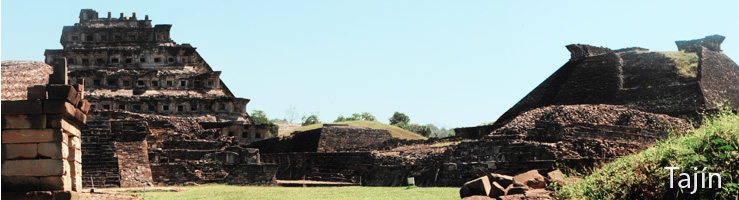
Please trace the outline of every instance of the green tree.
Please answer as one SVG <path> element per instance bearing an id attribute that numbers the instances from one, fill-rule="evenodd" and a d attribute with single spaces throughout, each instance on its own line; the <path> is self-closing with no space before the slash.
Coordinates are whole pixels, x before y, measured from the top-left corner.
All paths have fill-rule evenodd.
<path id="1" fill-rule="evenodd" d="M 265 113 L 261 110 L 253 110 L 251 114 L 251 117 L 254 123 L 254 124 L 258 125 L 265 124 L 272 124 Z"/>
<path id="2" fill-rule="evenodd" d="M 250 114 L 253 121 L 253 124 L 258 125 L 271 125 L 270 133 L 274 136 L 278 135 L 279 126 L 275 124 L 274 125 L 274 120 L 269 120 L 269 119 L 264 111 L 260 110 L 253 110 L 251 114 Z"/>
<path id="3" fill-rule="evenodd" d="M 376 121 L 376 117 L 371 114 L 372 113 L 367 112 L 363 112 L 362 114 L 361 112 L 361 118 L 362 120 L 371 121 Z"/>
<path id="4" fill-rule="evenodd" d="M 313 114 L 309 116 L 303 116 L 302 119 L 302 125 L 305 126 L 315 124 L 321 123 L 318 118 L 317 114 Z"/>
<path id="5" fill-rule="evenodd" d="M 389 117 L 390 124 L 392 125 L 403 124 L 407 124 L 410 122 L 410 118 L 406 115 L 403 113 L 398 112 L 396 111 L 390 119 Z"/>
<path id="6" fill-rule="evenodd" d="M 333 122 L 338 122 L 347 121 L 347 117 L 346 119 L 343 115 L 339 115 L 338 118 Z"/>
<path id="7" fill-rule="evenodd" d="M 366 112 L 362 112 L 361 114 L 359 113 L 354 113 L 349 117 L 345 117 L 342 115 L 341 115 L 333 122 L 352 121 L 362 120 L 371 121 L 376 121 L 376 117 L 371 114 L 372 113 Z"/>

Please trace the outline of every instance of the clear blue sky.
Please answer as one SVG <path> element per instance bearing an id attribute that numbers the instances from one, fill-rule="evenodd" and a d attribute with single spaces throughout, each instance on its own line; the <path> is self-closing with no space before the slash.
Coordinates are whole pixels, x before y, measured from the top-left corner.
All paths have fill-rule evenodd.
<path id="1" fill-rule="evenodd" d="M 412 123 L 426 124 L 432 123 L 449 128 L 476 125 L 493 121 L 569 59 L 565 45 L 579 43 L 608 47 L 614 49 L 636 46 L 662 51 L 676 51 L 674 40 L 698 39 L 711 34 L 721 34 L 727 37 L 722 47 L 731 58 L 739 59 L 739 1 L 714 2 L 702 1 L 589 1 L 573 2 L 551 1 L 432 1 L 428 0 L 314 1 L 72 1 L 3 0 L 2 5 L 2 60 L 28 60 L 43 61 L 43 50 L 61 48 L 59 40 L 63 26 L 72 25 L 77 22 L 80 8 L 96 9 L 103 17 L 110 11 L 116 18 L 122 11 L 128 16 L 135 11 L 139 19 L 148 14 L 154 24 L 173 24 L 171 38 L 179 43 L 191 43 L 214 69 L 224 72 L 221 77 L 236 96 L 251 99 L 247 109 L 264 110 L 270 118 L 284 118 L 286 108 L 294 106 L 300 114 L 318 113 L 322 121 L 333 121 L 340 114 L 346 116 L 356 112 L 370 112 L 385 124 L 394 111 L 406 112 Z"/>

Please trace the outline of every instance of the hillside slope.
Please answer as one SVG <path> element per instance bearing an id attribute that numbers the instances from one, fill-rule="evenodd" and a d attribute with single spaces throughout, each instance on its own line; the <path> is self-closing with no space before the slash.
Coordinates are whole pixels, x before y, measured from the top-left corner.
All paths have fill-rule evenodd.
<path id="1" fill-rule="evenodd" d="M 739 115 L 724 109 L 719 115 L 705 118 L 702 128 L 684 133 L 680 133 L 640 153 L 621 158 L 606 164 L 579 182 L 566 186 L 557 192 L 558 197 L 562 199 L 733 199 L 739 195 L 739 175 L 736 168 L 739 164 Z M 686 173 L 690 175 L 690 188 L 680 189 L 679 184 L 687 179 L 681 179 L 680 173 Z M 674 171 L 674 186 L 670 189 L 670 172 L 664 167 L 680 167 Z M 717 188 L 718 182 L 717 178 L 708 179 L 711 173 L 720 173 L 721 189 Z M 698 188 L 694 192 L 693 185 L 695 180 L 691 180 L 696 173 L 700 178 L 697 183 Z M 714 186 L 708 189 L 709 182 Z M 706 179 L 702 179 L 701 174 L 705 175 Z"/>
<path id="2" fill-rule="evenodd" d="M 346 124 L 352 126 L 362 127 L 366 127 L 378 129 L 384 129 L 389 131 L 393 138 L 409 139 L 427 139 L 427 138 L 417 134 L 400 128 L 396 126 L 385 124 L 379 122 L 373 121 L 369 121 L 359 120 L 357 121 L 348 121 L 332 123 L 330 124 Z M 290 132 L 287 132 L 279 135 L 289 135 L 296 131 L 303 131 L 315 129 L 323 127 L 323 123 L 319 124 L 315 124 L 301 127 Z"/>

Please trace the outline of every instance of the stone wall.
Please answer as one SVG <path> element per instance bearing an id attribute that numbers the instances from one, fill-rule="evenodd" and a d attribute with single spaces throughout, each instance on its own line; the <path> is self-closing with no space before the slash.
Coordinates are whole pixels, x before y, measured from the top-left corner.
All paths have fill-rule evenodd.
<path id="1" fill-rule="evenodd" d="M 367 128 L 368 127 L 353 127 L 345 125 L 325 125 L 322 128 L 299 132 L 296 132 L 289 136 L 285 136 L 267 139 L 255 142 L 248 145 L 249 148 L 258 148 L 263 153 L 307 152 L 335 152 L 358 151 L 367 151 L 393 138 L 387 130 Z"/>
<path id="2" fill-rule="evenodd" d="M 40 198 L 45 195 L 57 199 L 76 199 L 81 191 L 82 166 L 80 134 L 80 127 L 86 123 L 86 113 L 89 105 L 86 100 L 82 100 L 82 94 L 79 86 L 66 85 L 66 65 L 57 65 L 50 78 L 51 84 L 28 87 L 27 100 L 7 101 L 2 101 L 2 190 L 4 198 L 13 199 L 27 199 Z"/>
<path id="3" fill-rule="evenodd" d="M 302 125 L 301 123 L 276 123 L 274 124 L 279 126 L 278 134 L 281 134 L 292 131 L 303 126 Z"/>
<path id="4" fill-rule="evenodd" d="M 143 121 L 131 120 L 121 120 L 117 121 L 111 121 L 111 132 L 116 135 L 118 139 L 114 143 L 117 158 L 120 177 L 120 187 L 138 187 L 144 184 L 152 185 L 152 180 L 151 171 L 149 163 L 146 138 L 150 133 L 147 123 Z"/>
<path id="5" fill-rule="evenodd" d="M 321 131 L 321 134 L 317 150 L 317 152 L 341 152 L 364 151 L 368 151 L 368 147 L 380 144 L 392 138 L 388 130 L 380 129 L 375 129 L 364 127 L 338 126 L 329 125 L 324 125 Z"/>
<path id="6" fill-rule="evenodd" d="M 702 39 L 687 41 L 677 41 L 678 48 L 686 54 L 698 53 L 697 77 L 681 74 L 675 60 L 657 52 L 650 52 L 642 48 L 635 48 L 613 51 L 607 48 L 584 45 L 572 45 L 566 46 L 572 55 L 569 61 L 502 115 L 494 123 L 495 128 L 501 127 L 520 114 L 533 109 L 553 105 L 592 104 L 604 104 L 623 105 L 633 109 L 691 119 L 699 118 L 702 111 L 718 109 L 718 105 L 725 100 L 729 102 L 734 110 L 739 110 L 739 66 L 721 52 L 720 45 L 725 37 L 714 35 Z"/>

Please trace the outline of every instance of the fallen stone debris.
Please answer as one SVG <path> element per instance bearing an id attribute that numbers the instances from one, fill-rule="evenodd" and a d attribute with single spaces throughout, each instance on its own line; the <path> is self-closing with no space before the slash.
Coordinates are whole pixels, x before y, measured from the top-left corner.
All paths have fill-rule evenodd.
<path id="1" fill-rule="evenodd" d="M 465 183 L 460 190 L 460 195 L 462 199 L 488 199 L 492 198 L 503 199 L 552 199 L 551 195 L 553 192 L 552 187 L 547 188 L 548 185 L 555 184 L 559 186 L 563 186 L 572 182 L 567 180 L 561 170 L 555 170 L 548 172 L 544 175 L 540 174 L 538 170 L 532 170 L 514 176 L 492 173 L 487 173 L 483 176 Z"/>

